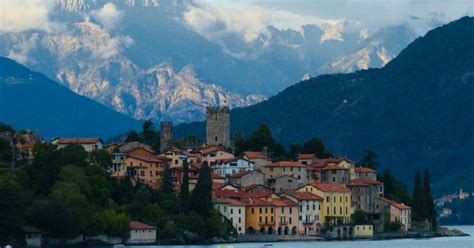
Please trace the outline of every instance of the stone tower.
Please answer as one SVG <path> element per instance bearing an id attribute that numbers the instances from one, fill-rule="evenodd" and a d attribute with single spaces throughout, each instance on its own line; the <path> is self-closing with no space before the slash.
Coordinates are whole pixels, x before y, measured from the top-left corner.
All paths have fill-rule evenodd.
<path id="1" fill-rule="evenodd" d="M 231 144 L 230 139 L 231 139 L 230 134 L 230 111 L 229 107 L 225 106 L 220 106 L 216 107 L 206 107 L 206 145 L 222 145 L 229 148 Z"/>
<path id="2" fill-rule="evenodd" d="M 172 122 L 160 122 L 160 153 L 166 150 L 166 149 L 170 148 L 171 142 L 173 138 L 172 135 L 172 126 L 173 126 Z"/>

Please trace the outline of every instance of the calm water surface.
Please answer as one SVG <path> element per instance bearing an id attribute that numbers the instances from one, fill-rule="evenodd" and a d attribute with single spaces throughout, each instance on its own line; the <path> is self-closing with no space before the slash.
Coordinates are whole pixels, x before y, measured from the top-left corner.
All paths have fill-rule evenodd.
<path id="1" fill-rule="evenodd" d="M 373 241 L 342 241 L 320 242 L 285 242 L 269 243 L 273 245 L 273 248 L 284 248 L 288 247 L 293 248 L 366 248 L 431 248 L 474 248 L 474 226 L 452 226 L 448 228 L 455 228 L 471 235 L 472 236 L 462 237 L 436 238 L 428 239 L 405 239 L 395 240 Z M 242 243 L 243 244 L 228 244 L 227 248 L 259 248 L 268 243 Z M 214 248 L 223 247 L 224 243 L 220 245 L 198 246 L 131 246 L 138 248 L 166 247 L 173 248 L 189 248 L 196 247 L 203 248 L 210 247 Z"/>

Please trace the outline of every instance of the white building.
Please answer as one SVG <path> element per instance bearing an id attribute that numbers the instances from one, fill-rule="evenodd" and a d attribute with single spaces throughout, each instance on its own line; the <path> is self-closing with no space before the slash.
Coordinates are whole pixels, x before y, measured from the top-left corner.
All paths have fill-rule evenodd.
<path id="1" fill-rule="evenodd" d="M 50 143 L 57 145 L 59 149 L 63 148 L 70 144 L 76 143 L 82 145 L 86 152 L 91 152 L 98 149 L 102 149 L 103 147 L 103 141 L 99 138 L 56 138 Z"/>
<path id="2" fill-rule="evenodd" d="M 321 223 L 320 217 L 322 198 L 313 194 L 306 192 L 294 192 L 288 191 L 282 194 L 282 195 L 294 201 L 298 202 L 299 214 L 298 218 L 299 224 L 298 230 L 300 234 L 305 235 L 318 235 L 320 231 L 321 226 L 320 221 Z"/>
<path id="3" fill-rule="evenodd" d="M 131 221 L 130 224 L 130 236 L 127 242 L 129 244 L 148 244 L 155 243 L 156 241 L 157 235 L 156 230 L 157 232 L 157 228 L 137 221 Z"/>
<path id="4" fill-rule="evenodd" d="M 212 166 L 213 171 L 218 175 L 223 176 L 231 176 L 240 172 L 245 171 L 250 171 L 254 170 L 254 162 L 251 161 L 246 159 L 240 158 L 230 158 L 232 159 L 216 160 L 215 162 Z"/>
<path id="5" fill-rule="evenodd" d="M 233 227 L 237 230 L 238 234 L 245 234 L 245 204 L 238 201 L 231 199 L 227 198 L 225 199 L 216 199 L 214 202 L 214 207 L 226 218 L 232 223 Z"/>

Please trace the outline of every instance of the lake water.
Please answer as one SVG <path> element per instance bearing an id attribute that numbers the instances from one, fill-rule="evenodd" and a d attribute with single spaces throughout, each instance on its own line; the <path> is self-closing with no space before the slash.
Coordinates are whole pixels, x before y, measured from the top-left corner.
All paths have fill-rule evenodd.
<path id="1" fill-rule="evenodd" d="M 273 245 L 273 248 L 284 248 L 288 247 L 293 248 L 399 248 L 452 248 L 474 248 L 474 226 L 452 226 L 448 228 L 458 229 L 471 235 L 466 237 L 455 237 L 423 239 L 402 239 L 394 240 L 372 241 L 353 241 L 305 242 L 285 242 L 269 243 Z M 218 245 L 196 246 L 134 246 L 137 248 L 150 248 L 154 247 L 185 248 L 199 247 L 200 248 L 210 247 L 215 248 L 225 247 L 232 248 L 259 248 L 268 243 L 241 243 L 242 244 L 228 244 L 226 247 L 225 244 Z"/>

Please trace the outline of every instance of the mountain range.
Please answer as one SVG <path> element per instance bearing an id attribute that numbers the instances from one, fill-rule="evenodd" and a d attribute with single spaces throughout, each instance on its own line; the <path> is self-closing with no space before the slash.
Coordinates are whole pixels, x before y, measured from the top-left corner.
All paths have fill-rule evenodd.
<path id="1" fill-rule="evenodd" d="M 312 24 L 306 24 L 291 28 L 281 28 L 269 25 L 258 32 L 244 32 L 244 37 L 238 32 L 226 32 L 227 25 L 221 26 L 219 20 L 212 21 L 205 30 L 192 20 L 206 17 L 195 14 L 213 11 L 212 7 L 189 0 L 178 1 L 128 0 L 56 0 L 54 7 L 50 12 L 51 30 L 26 30 L 19 32 L 0 32 L 0 56 L 9 57 L 49 77 L 79 94 L 95 100 L 108 107 L 136 119 L 172 120 L 176 123 L 203 120 L 205 106 L 226 104 L 232 107 L 248 106 L 259 102 L 280 91 L 303 78 L 333 72 L 351 72 L 359 69 L 376 68 L 384 65 L 394 57 L 418 35 L 408 24 L 386 27 L 379 30 L 369 30 L 361 24 L 350 20 L 317 20 Z M 112 13 L 107 20 L 102 12 Z"/>
<path id="2" fill-rule="evenodd" d="M 12 60 L 0 56 L 0 121 L 13 125 L 18 129 L 30 129 L 37 132 L 46 138 L 75 136 L 90 137 L 109 137 L 116 134 L 125 132 L 133 128 L 137 129 L 141 126 L 140 122 L 110 109 L 88 98 L 79 95 L 53 81 L 42 74 L 34 72 Z"/>
<path id="3" fill-rule="evenodd" d="M 428 32 L 424 37 L 416 39 L 394 59 L 387 63 L 383 68 L 358 71 L 354 73 L 323 75 L 302 81 L 261 103 L 249 107 L 232 109 L 231 114 L 231 123 L 232 131 L 248 134 L 262 123 L 267 123 L 278 141 L 286 145 L 303 142 L 312 137 L 321 137 L 329 148 L 337 154 L 346 155 L 351 158 L 360 158 L 363 150 L 372 149 L 377 153 L 384 167 L 390 169 L 406 181 L 412 181 L 415 171 L 427 168 L 431 171 L 434 190 L 438 193 L 451 191 L 457 188 L 474 190 L 473 163 L 470 158 L 474 150 L 474 17 L 466 17 Z M 191 133 L 204 135 L 204 123 L 197 123 L 183 124 L 176 128 L 176 136 L 181 136 Z"/>

